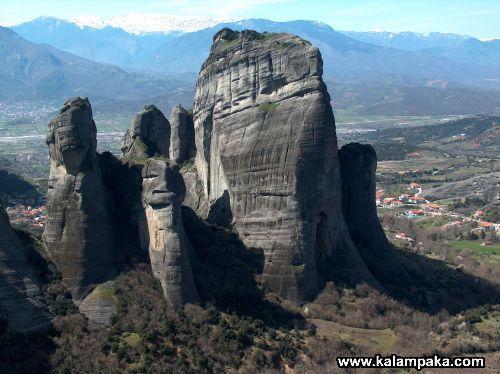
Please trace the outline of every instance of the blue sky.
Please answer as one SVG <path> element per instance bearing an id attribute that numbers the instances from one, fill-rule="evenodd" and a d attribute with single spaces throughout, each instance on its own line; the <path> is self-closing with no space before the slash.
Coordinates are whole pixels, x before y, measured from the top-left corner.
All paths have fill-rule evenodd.
<path id="1" fill-rule="evenodd" d="M 105 18 L 139 12 L 221 17 L 265 18 L 280 21 L 298 19 L 316 20 L 326 22 L 336 29 L 364 31 L 377 30 L 429 32 L 433 31 L 461 33 L 481 38 L 500 38 L 500 0 L 494 0 L 307 0 L 216 0 L 212 1 L 190 0 L 0 0 L 0 25 L 11 25 L 27 21 L 42 15 L 70 18 L 85 14 L 92 13 Z"/>

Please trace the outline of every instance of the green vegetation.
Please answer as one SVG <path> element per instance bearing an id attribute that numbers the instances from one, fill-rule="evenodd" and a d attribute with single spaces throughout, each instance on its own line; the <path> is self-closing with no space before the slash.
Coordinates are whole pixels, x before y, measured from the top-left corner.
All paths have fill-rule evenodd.
<path id="1" fill-rule="evenodd" d="M 130 347 L 134 348 L 138 346 L 141 342 L 142 340 L 139 334 L 137 333 L 124 333 L 122 337 L 123 342 L 127 344 Z"/>
<path id="2" fill-rule="evenodd" d="M 276 37 L 277 34 L 275 33 L 271 33 L 265 32 L 263 33 L 259 33 L 255 36 L 255 40 L 263 41 L 271 39 L 275 37 Z"/>
<path id="3" fill-rule="evenodd" d="M 192 172 L 196 171 L 196 167 L 194 158 L 184 162 L 181 166 L 181 171 L 186 172 Z"/>
<path id="4" fill-rule="evenodd" d="M 109 327 L 97 331 L 89 329 L 86 318 L 77 313 L 61 313 L 54 319 L 54 331 L 46 335 L 34 334 L 30 335 L 12 334 L 0 323 L 0 345 L 6 348 L 0 351 L 0 372 L 158 372 L 185 373 L 240 372 L 268 372 L 283 371 L 286 367 L 302 369 L 306 372 L 324 372 L 335 366 L 335 357 L 342 355 L 356 356 L 395 353 L 401 355 L 455 355 L 495 351 L 497 338 L 487 331 L 499 324 L 494 305 L 461 311 L 462 302 L 474 299 L 485 303 L 492 294 L 477 289 L 474 297 L 463 299 L 478 283 L 471 279 L 469 284 L 463 274 L 435 262 L 423 264 L 411 257 L 405 265 L 411 274 L 415 286 L 403 301 L 364 284 L 351 288 L 329 282 L 314 301 L 298 308 L 271 297 L 273 301 L 263 298 L 246 279 L 245 258 L 238 252 L 236 244 L 230 236 L 219 242 L 227 232 L 219 229 L 216 237 L 209 238 L 201 231 L 199 239 L 214 241 L 221 245 L 229 242 L 228 248 L 221 247 L 213 254 L 214 248 L 207 248 L 203 255 L 196 249 L 205 262 L 195 264 L 196 281 L 206 302 L 202 305 L 189 305 L 177 313 L 166 306 L 160 284 L 152 275 L 148 264 L 140 264 L 116 277 L 112 287 L 103 287 L 97 292 L 104 297 L 116 297 L 117 308 Z M 443 301 L 457 293 L 448 303 L 457 310 L 425 312 L 425 301 L 420 301 L 419 308 L 409 302 L 418 303 L 419 295 L 428 293 L 430 289 L 443 295 Z M 56 281 L 51 291 L 58 300 L 68 292 Z M 244 283 L 243 289 L 236 288 L 233 276 Z M 236 252 L 227 257 L 223 255 L 229 247 Z M 199 266 L 207 266 L 206 271 L 199 273 Z M 422 275 L 421 268 L 430 270 Z"/>
<path id="5" fill-rule="evenodd" d="M 292 265 L 292 268 L 294 272 L 302 272 L 305 268 L 305 264 L 301 264 L 299 265 Z"/>
<path id="6" fill-rule="evenodd" d="M 112 286 L 108 285 L 100 285 L 95 289 L 93 293 L 96 298 L 101 299 L 113 299 L 115 298 L 114 293 L 114 289 Z"/>
<path id="7" fill-rule="evenodd" d="M 482 245 L 482 241 L 459 240 L 453 241 L 454 247 L 460 250 L 471 250 L 479 252 L 484 254 L 495 255 L 500 255 L 500 244 L 488 245 Z"/>
<path id="8" fill-rule="evenodd" d="M 277 41 L 276 44 L 277 47 L 276 48 L 281 51 L 286 49 L 289 45 L 288 43 L 285 43 Z"/>
<path id="9" fill-rule="evenodd" d="M 494 222 L 500 222 L 500 205 L 491 205 L 489 206 L 484 208 L 484 214 L 482 218 L 487 221 Z"/>
<path id="10" fill-rule="evenodd" d="M 226 41 L 225 40 L 221 47 L 219 47 L 219 50 L 222 51 L 227 50 L 232 47 L 237 45 L 237 44 L 241 43 L 242 39 L 241 36 L 232 40 Z"/>
<path id="11" fill-rule="evenodd" d="M 397 142 L 376 142 L 372 144 L 377 154 L 377 161 L 396 160 L 404 160 L 408 154 L 414 152 L 418 150 L 416 146 L 409 144 Z"/>
<path id="12" fill-rule="evenodd" d="M 153 159 L 166 162 L 168 166 L 169 162 L 170 164 L 170 159 L 167 157 L 159 154 L 155 154 L 152 158 Z"/>
<path id="13" fill-rule="evenodd" d="M 415 225 L 422 229 L 428 229 L 441 227 L 446 224 L 452 221 L 453 219 L 454 218 L 439 216 L 435 216 L 437 217 L 432 217 L 416 221 Z"/>
<path id="14" fill-rule="evenodd" d="M 259 105 L 259 110 L 263 112 L 268 112 L 275 109 L 279 106 L 279 103 L 266 102 Z"/>
<path id="15" fill-rule="evenodd" d="M 144 166 L 147 164 L 150 159 L 151 158 L 143 157 L 136 157 L 131 160 L 131 161 L 133 165 L 137 165 Z"/>
<path id="16" fill-rule="evenodd" d="M 467 117 L 430 126 L 424 126 L 412 127 L 408 126 L 402 127 L 400 126 L 367 133 L 364 136 L 368 142 L 378 141 L 397 140 L 410 144 L 417 145 L 422 148 L 433 149 L 455 155 L 488 156 L 495 157 L 499 152 L 498 137 L 500 117 L 488 116 L 476 116 L 474 117 Z"/>
<path id="17" fill-rule="evenodd" d="M 494 339 L 500 339 L 500 307 L 494 307 L 488 312 L 482 315 L 474 325 L 475 328 L 481 333 Z"/>
<path id="18" fill-rule="evenodd" d="M 134 140 L 134 146 L 138 147 L 137 148 L 145 153 L 149 152 L 148 151 L 148 147 L 147 146 L 140 137 L 136 137 Z"/>
<path id="19" fill-rule="evenodd" d="M 390 352 L 396 337 L 394 332 L 391 328 L 378 330 L 376 329 L 365 329 L 346 326 L 335 322 L 316 319 L 312 319 L 311 322 L 317 327 L 316 334 L 319 336 L 324 336 L 328 338 L 336 338 L 349 343 L 359 345 L 367 349 L 373 349 L 379 352 L 386 354 Z"/>

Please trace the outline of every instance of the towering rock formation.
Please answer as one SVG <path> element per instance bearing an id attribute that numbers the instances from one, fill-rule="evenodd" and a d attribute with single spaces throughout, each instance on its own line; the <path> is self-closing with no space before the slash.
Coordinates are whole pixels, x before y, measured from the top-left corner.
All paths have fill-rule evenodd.
<path id="1" fill-rule="evenodd" d="M 130 127 L 124 135 L 124 145 L 122 149 L 124 154 L 123 161 L 127 162 L 132 159 L 145 159 L 158 154 L 169 158 L 170 138 L 170 124 L 161 111 L 153 105 L 146 105 L 143 110 L 134 117 Z"/>
<path id="2" fill-rule="evenodd" d="M 203 65 L 197 82 L 193 118 L 179 105 L 172 110 L 171 124 L 155 106 L 149 105 L 135 117 L 125 135 L 122 162 L 108 153 L 96 157 L 96 131 L 88 99 L 71 99 L 51 123 L 47 139 L 51 161 L 48 197 L 48 220 L 43 238 L 64 280 L 79 302 L 87 293 L 89 297 L 81 305 L 99 326 L 113 311 L 113 297 L 103 300 L 101 290 L 88 294 L 96 283 L 101 283 L 113 273 L 113 259 L 117 262 L 135 255 L 119 256 L 113 253 L 113 229 L 118 233 L 125 226 L 130 239 L 149 254 L 154 275 L 160 281 L 168 303 L 176 308 L 199 299 L 190 262 L 191 245 L 185 234 L 181 209 L 183 203 L 193 210 L 183 209 L 192 215 L 196 213 L 212 224 L 234 229 L 246 247 L 259 249 L 254 254 L 264 253 L 264 262 L 260 281 L 271 291 L 293 302 L 302 302 L 314 296 L 326 278 L 352 284 L 367 282 L 379 287 L 377 279 L 392 280 L 394 274 L 406 280 L 406 272 L 394 255 L 377 218 L 374 198 L 376 157 L 372 148 L 359 145 L 348 145 L 338 152 L 334 118 L 327 89 L 322 79 L 322 61 L 319 50 L 306 41 L 288 34 L 273 34 L 223 29 L 215 35 L 210 55 Z M 192 157 L 196 148 L 195 166 L 183 163 Z M 120 248 L 124 239 L 120 236 Z"/>
<path id="3" fill-rule="evenodd" d="M 179 164 L 183 163 L 188 160 L 194 157 L 196 152 L 194 137 L 194 128 L 192 114 L 188 113 L 181 105 L 177 105 L 172 110 L 170 118 L 171 131 L 170 150 L 170 159 Z"/>
<path id="4" fill-rule="evenodd" d="M 187 206 L 194 210 L 198 215 L 204 218 L 207 216 L 209 208 L 208 203 L 203 192 L 203 188 L 200 180 L 196 172 L 196 168 L 191 163 L 185 164 L 196 156 L 195 136 L 193 120 L 193 115 L 181 106 L 177 104 L 172 110 L 170 120 L 171 127 L 170 158 L 175 164 L 184 164 L 181 172 L 186 186 L 186 194 L 183 205 Z"/>
<path id="5" fill-rule="evenodd" d="M 83 298 L 95 285 L 112 276 L 114 271 L 113 250 L 113 231 L 108 209 L 108 203 L 96 154 L 96 129 L 90 104 L 87 98 L 73 98 L 66 102 L 60 112 L 50 123 L 47 138 L 51 165 L 47 198 L 47 219 L 43 238 L 52 259 L 62 275 L 63 280 L 77 301 Z"/>
<path id="6" fill-rule="evenodd" d="M 171 153 L 169 147 L 170 125 L 164 116 L 156 107 L 149 105 L 135 117 L 130 128 L 125 135 L 122 162 L 129 165 L 126 178 L 124 191 L 129 204 L 128 210 L 132 216 L 132 222 L 136 223 L 141 247 L 149 253 L 153 274 L 161 283 L 167 303 L 177 309 L 187 303 L 197 301 L 199 297 L 195 286 L 189 257 L 190 245 L 185 235 L 181 213 L 181 206 L 186 194 L 185 184 L 177 166 L 171 166 L 165 160 Z M 173 142 L 179 145 L 179 132 L 186 132 L 181 127 L 186 125 L 187 113 L 180 106 L 173 110 L 174 133 Z M 184 154 L 176 153 L 181 160 Z M 139 186 L 138 184 L 137 173 L 139 173 Z"/>
<path id="7" fill-rule="evenodd" d="M 51 317 L 43 303 L 36 299 L 42 295 L 40 289 L 37 284 L 37 280 L 27 260 L 25 250 L 15 233 L 10 225 L 9 219 L 3 207 L 0 205 L 0 318 L 5 318 L 9 327 L 15 331 L 23 332 L 39 330 L 49 327 Z"/>
<path id="8" fill-rule="evenodd" d="M 174 307 L 180 307 L 189 302 L 198 301 L 198 294 L 194 282 L 189 257 L 190 244 L 185 235 L 181 212 L 181 205 L 184 198 L 186 189 L 181 175 L 175 167 L 170 167 L 163 161 L 150 159 L 143 169 L 143 202 L 148 230 L 142 230 L 142 241 L 149 251 L 151 264 L 154 276 L 160 280 L 167 302 Z"/>
<path id="9" fill-rule="evenodd" d="M 375 200 L 376 186 L 375 174 L 377 163 L 376 153 L 372 146 L 355 143 L 351 143 L 342 147 L 339 151 L 342 191 L 342 205 L 344 217 L 353 240 L 367 266 L 374 276 L 386 282 L 392 282 L 396 280 L 400 284 L 409 280 L 408 275 L 393 250 L 384 232 L 378 219 Z"/>
<path id="10" fill-rule="evenodd" d="M 262 280 L 269 289 L 290 300 L 299 302 L 312 296 L 319 286 L 318 261 L 331 264 L 331 271 L 336 277 L 349 282 L 374 281 L 353 244 L 342 216 L 338 154 L 334 119 L 327 90 L 322 80 L 322 62 L 319 50 L 306 41 L 288 34 L 260 34 L 254 31 L 239 32 L 223 29 L 215 35 L 210 55 L 203 65 L 196 86 L 194 109 L 195 138 L 197 151 L 196 166 L 207 199 L 222 206 L 229 203 L 232 222 L 246 246 L 262 248 L 266 256 Z"/>

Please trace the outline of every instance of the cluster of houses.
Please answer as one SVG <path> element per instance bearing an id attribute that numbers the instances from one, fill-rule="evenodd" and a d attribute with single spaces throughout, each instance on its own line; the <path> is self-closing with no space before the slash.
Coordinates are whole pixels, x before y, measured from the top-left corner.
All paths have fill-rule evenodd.
<path id="1" fill-rule="evenodd" d="M 480 220 L 479 218 L 482 214 L 477 213 L 482 211 L 477 211 L 473 216 L 473 218 L 469 217 L 462 217 L 462 219 L 449 222 L 442 226 L 443 229 L 447 229 L 463 225 L 463 224 L 474 221 L 477 222 L 477 228 L 472 231 L 500 231 L 500 223 L 496 223 L 485 221 Z"/>
<path id="2" fill-rule="evenodd" d="M 489 222 L 483 221 L 478 221 L 478 226 L 481 230 L 490 231 L 500 231 L 500 224 L 498 223 Z"/>
<path id="3" fill-rule="evenodd" d="M 46 206 L 33 207 L 30 205 L 26 206 L 21 204 L 19 204 L 12 207 L 7 207 L 6 210 L 11 222 L 14 226 L 18 226 L 30 228 L 38 230 L 43 230 L 45 225 L 46 215 Z"/>
<path id="4" fill-rule="evenodd" d="M 421 186 L 417 183 L 411 183 L 407 189 L 413 193 L 404 193 L 399 195 L 398 197 L 394 196 L 385 196 L 383 190 L 378 190 L 376 193 L 376 204 L 380 207 L 393 208 L 405 205 L 416 205 L 415 209 L 407 209 L 404 214 L 408 217 L 412 217 L 423 216 L 429 213 L 441 212 L 445 210 L 445 206 L 429 202 L 424 197 L 420 196 L 421 191 Z"/>
<path id="5" fill-rule="evenodd" d="M 406 241 L 409 243 L 413 243 L 414 241 L 414 239 L 408 236 L 407 235 L 406 233 L 402 232 L 398 232 L 395 236 L 396 239 L 398 239 Z"/>

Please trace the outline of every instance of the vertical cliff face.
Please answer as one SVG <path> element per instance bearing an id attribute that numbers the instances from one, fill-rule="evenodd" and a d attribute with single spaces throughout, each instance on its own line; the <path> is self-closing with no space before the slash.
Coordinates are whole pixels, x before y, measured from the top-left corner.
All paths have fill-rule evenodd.
<path id="1" fill-rule="evenodd" d="M 160 280 L 167 302 L 174 307 L 180 307 L 189 302 L 198 301 L 198 294 L 195 286 L 189 258 L 190 245 L 184 231 L 181 211 L 181 207 L 186 191 L 182 177 L 176 168 L 170 167 L 163 161 L 150 159 L 142 170 L 143 184 L 142 200 L 145 212 L 147 227 L 141 231 L 142 241 L 149 251 L 151 264 L 154 276 Z"/>
<path id="2" fill-rule="evenodd" d="M 376 179 L 375 174 L 377 163 L 376 153 L 372 146 L 356 143 L 351 143 L 342 147 L 339 151 L 339 155 L 341 168 L 342 200 L 343 213 L 351 236 L 362 257 L 370 271 L 379 279 L 388 282 L 393 282 L 395 278 L 400 284 L 408 280 L 408 275 L 395 254 L 382 228 L 377 215 L 376 204 Z"/>
<path id="3" fill-rule="evenodd" d="M 139 112 L 133 119 L 129 128 L 124 136 L 124 145 L 122 149 L 124 156 L 124 162 L 133 158 L 138 159 L 142 159 L 158 155 L 169 157 L 170 139 L 170 124 L 162 112 L 153 105 L 146 105 L 143 111 Z"/>
<path id="4" fill-rule="evenodd" d="M 46 307 L 37 299 L 41 294 L 41 290 L 37 284 L 37 280 L 27 260 L 24 248 L 10 225 L 9 219 L 3 207 L 0 205 L 0 317 L 6 319 L 9 328 L 15 331 L 23 332 L 41 330 L 49 327 L 51 318 Z"/>
<path id="5" fill-rule="evenodd" d="M 101 282 L 113 274 L 114 270 L 113 257 L 113 234 L 112 225 L 108 210 L 108 204 L 96 155 L 96 129 L 89 100 L 85 98 L 73 98 L 66 102 L 60 112 L 50 123 L 47 138 L 51 165 L 47 196 L 47 219 L 43 239 L 52 258 L 62 276 L 64 282 L 77 300 L 85 296 L 95 284 Z"/>
<path id="6" fill-rule="evenodd" d="M 262 280 L 269 289 L 292 301 L 304 300 L 311 296 L 319 287 L 317 259 L 331 263 L 336 276 L 347 281 L 373 280 L 351 240 L 342 215 L 338 155 L 334 119 L 327 90 L 322 80 L 322 62 L 319 50 L 300 38 L 286 34 L 260 34 L 253 31 L 236 32 L 228 29 L 224 29 L 215 35 L 210 55 L 202 67 L 196 86 L 194 109 L 195 138 L 197 151 L 196 166 L 207 198 L 213 202 L 228 199 L 231 211 L 232 223 L 247 246 L 264 248 L 265 262 Z"/>
<path id="7" fill-rule="evenodd" d="M 178 164 L 180 164 L 194 157 L 196 152 L 194 137 L 194 128 L 192 115 L 180 105 L 176 105 L 172 110 L 170 118 L 171 131 L 170 150 L 170 159 Z"/>

